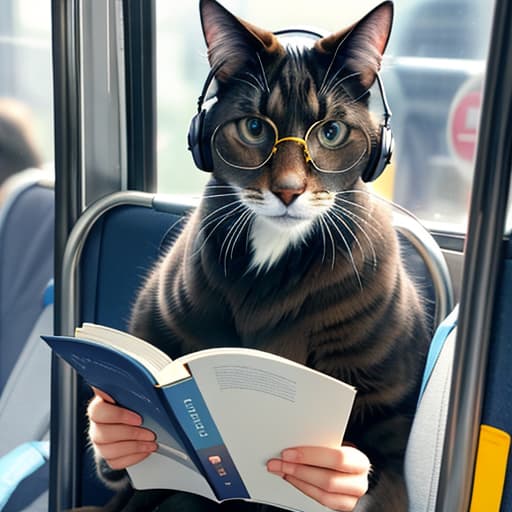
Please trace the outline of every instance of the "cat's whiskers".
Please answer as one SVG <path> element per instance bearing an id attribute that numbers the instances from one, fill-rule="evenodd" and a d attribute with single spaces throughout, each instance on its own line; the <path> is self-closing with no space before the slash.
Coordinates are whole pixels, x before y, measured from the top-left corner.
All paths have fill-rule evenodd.
<path id="1" fill-rule="evenodd" d="M 219 263 L 222 258 L 222 254 L 224 253 L 224 272 L 227 277 L 227 265 L 228 255 L 229 249 L 234 238 L 237 233 L 237 229 L 240 224 L 245 225 L 244 221 L 251 212 L 250 210 L 247 210 L 240 215 L 240 216 L 233 224 L 229 229 L 227 234 L 220 248 L 219 255 Z"/>
<path id="2" fill-rule="evenodd" d="M 337 192 L 336 195 L 345 195 L 353 193 L 360 193 L 365 194 L 370 197 L 374 199 L 378 200 L 399 211 L 405 214 L 413 219 L 418 222 L 422 222 L 418 218 L 406 209 L 398 204 L 380 195 L 368 190 L 364 189 L 351 189 L 345 191 Z"/>
<path id="3" fill-rule="evenodd" d="M 236 190 L 234 190 L 232 186 L 224 185 L 206 185 L 201 195 L 201 197 L 205 198 L 216 197 L 214 194 L 219 194 L 217 197 L 225 197 L 221 194 L 225 194 L 226 197 L 230 195 L 240 195 Z M 224 189 L 227 192 L 223 192 Z"/>
<path id="4" fill-rule="evenodd" d="M 231 259 L 233 258 L 234 250 L 236 243 L 237 243 L 240 236 L 244 230 L 245 226 L 247 226 L 251 220 L 256 214 L 250 210 L 249 209 L 245 215 L 245 218 L 243 223 L 239 230 L 239 231 L 235 238 L 231 247 L 230 257 Z"/>
<path id="5" fill-rule="evenodd" d="M 373 233 L 374 236 L 382 239 L 383 237 L 382 233 L 377 229 L 372 224 L 368 219 L 362 217 L 349 209 L 339 205 L 333 205 L 333 210 L 334 210 L 343 216 L 349 217 L 363 233 L 363 234 L 367 236 L 369 241 L 371 241 L 371 237 L 367 234 L 365 228 L 370 229 Z"/>
<path id="6" fill-rule="evenodd" d="M 248 71 L 247 70 L 244 74 L 255 81 L 258 86 L 258 88 L 264 92 L 268 92 L 265 89 L 263 81 L 256 75 Z"/>
<path id="7" fill-rule="evenodd" d="M 328 234 L 331 241 L 332 255 L 331 271 L 332 270 L 333 270 L 335 266 L 336 250 L 336 245 L 334 239 L 334 237 L 327 223 L 324 218 L 321 216 L 318 218 L 321 224 L 325 227 L 327 234 Z"/>
<path id="8" fill-rule="evenodd" d="M 369 88 L 365 90 L 358 96 L 358 97 L 347 103 L 347 105 L 351 105 L 357 103 L 358 101 L 369 93 Z"/>
<path id="9" fill-rule="evenodd" d="M 365 259 L 365 254 L 363 248 L 356 235 L 349 225 L 342 216 L 339 215 L 333 211 L 332 211 L 325 213 L 329 216 L 331 216 L 340 221 L 352 237 L 352 238 L 359 249 L 361 253 L 363 260 Z M 336 224 L 336 228 L 339 229 L 337 225 Z"/>
<path id="10" fill-rule="evenodd" d="M 265 67 L 264 67 L 260 56 L 259 53 L 256 53 L 257 58 L 261 69 L 262 75 L 263 80 L 265 85 L 265 92 L 270 95 L 270 91 L 268 79 L 267 79 Z"/>
<path id="11" fill-rule="evenodd" d="M 327 221 L 330 221 L 338 233 L 346 249 L 347 254 L 352 267 L 356 278 L 358 282 L 360 290 L 363 290 L 363 287 L 360 275 L 355 262 L 352 251 L 345 237 L 331 216 L 330 212 L 326 212 L 325 215 Z M 354 239 L 360 246 L 359 242 L 356 236 Z"/>
<path id="12" fill-rule="evenodd" d="M 350 219 L 355 225 L 358 229 L 361 234 L 366 238 L 367 244 L 371 252 L 373 269 L 376 270 L 377 266 L 377 261 L 376 252 L 373 243 L 371 239 L 364 229 L 362 225 L 354 218 L 351 215 L 352 212 L 339 208 L 334 211 L 330 212 L 344 224 L 343 215 L 347 215 Z M 364 254 L 361 250 L 363 257 L 364 259 Z"/>
<path id="13" fill-rule="evenodd" d="M 225 214 L 223 214 L 219 219 L 215 219 L 209 223 L 212 224 L 217 221 L 217 223 L 213 228 L 207 236 L 201 245 L 197 250 L 192 253 L 191 257 L 193 257 L 200 253 L 207 243 L 208 241 L 221 224 L 228 218 L 233 215 L 234 215 L 234 212 L 229 212 Z"/>
<path id="14" fill-rule="evenodd" d="M 353 201 L 340 196 L 344 196 L 348 195 L 350 197 L 353 192 L 357 192 L 357 190 L 350 190 L 348 191 L 335 192 L 336 198 L 335 202 L 340 201 L 351 206 L 358 208 L 363 212 L 369 217 L 371 218 L 373 205 L 371 203 L 367 204 L 362 204 L 354 199 Z"/>
<path id="15" fill-rule="evenodd" d="M 218 261 L 220 262 L 222 258 L 222 254 L 225 253 L 224 260 L 224 274 L 227 275 L 227 262 L 226 264 L 227 257 L 227 253 L 231 236 L 237 225 L 243 217 L 247 212 L 244 212 L 232 225 L 229 229 L 220 247 Z"/>
<path id="16" fill-rule="evenodd" d="M 231 249 L 229 258 L 232 260 L 236 245 L 247 225 L 249 230 L 249 228 L 251 221 L 256 214 L 250 210 L 249 210 L 243 215 L 243 219 L 238 229 L 238 233 L 234 234 L 232 237 Z M 227 262 L 225 259 L 225 264 L 224 271 L 227 276 Z M 226 257 L 228 252 L 229 246 L 226 250 Z"/>
<path id="17" fill-rule="evenodd" d="M 204 231 L 211 225 L 217 222 L 217 223 L 206 237 L 202 244 L 197 250 L 192 253 L 191 257 L 193 257 L 202 251 L 203 248 L 213 234 L 217 229 L 225 220 L 231 216 L 236 214 L 240 209 L 244 209 L 245 207 L 242 202 L 243 201 L 238 200 L 223 206 L 210 213 L 203 221 L 222 210 L 235 204 L 240 203 L 237 207 L 230 211 L 221 215 L 219 218 L 215 218 L 211 220 L 207 223 L 202 225 L 201 229 L 198 231 L 197 238 L 199 239 L 202 235 Z"/>
<path id="18" fill-rule="evenodd" d="M 347 80 L 362 74 L 360 72 L 352 73 L 343 77 L 335 82 L 334 83 L 334 79 L 338 76 L 342 69 L 339 69 L 323 87 L 322 95 L 328 94 L 331 92 L 336 92 L 341 84 Z M 345 93 L 350 97 L 348 90 L 344 89 L 343 93 Z"/>
<path id="19" fill-rule="evenodd" d="M 331 205 L 333 209 L 349 216 L 353 219 L 357 219 L 373 232 L 374 235 L 379 238 L 383 238 L 382 232 L 377 229 L 368 218 L 366 218 L 356 213 L 349 208 L 339 204 Z M 380 224 L 380 221 L 376 220 L 377 219 L 372 219 L 373 222 Z"/>
<path id="20" fill-rule="evenodd" d="M 211 218 L 213 216 L 214 216 L 221 211 L 227 208 L 229 208 L 237 204 L 241 205 L 242 201 L 239 199 L 235 201 L 233 201 L 217 208 L 211 212 L 206 216 L 202 219 L 202 226 L 201 231 L 205 226 L 204 222 Z"/>
<path id="21" fill-rule="evenodd" d="M 319 222 L 320 231 L 322 238 L 322 243 L 323 249 L 322 258 L 321 262 L 324 263 L 326 255 L 326 235 L 324 230 L 324 226 L 323 222 Z"/>
<path id="22" fill-rule="evenodd" d="M 201 228 L 198 233 L 199 236 L 201 236 L 205 230 L 209 228 L 212 224 L 217 223 L 224 220 L 229 217 L 235 214 L 240 210 L 243 209 L 243 204 L 239 204 L 237 207 L 230 211 L 226 212 L 222 214 L 218 217 L 216 217 L 210 220 L 205 224 L 202 224 Z M 214 230 L 216 229 L 215 227 Z"/>
<path id="23" fill-rule="evenodd" d="M 234 190 L 232 186 L 218 185 L 207 185 L 204 190 L 202 196 L 207 198 L 211 196 L 208 194 L 214 194 L 219 193 L 236 195 L 239 193 L 235 190 Z"/>
<path id="24" fill-rule="evenodd" d="M 348 204 L 352 206 L 360 209 L 364 212 L 369 215 L 371 211 L 369 207 L 363 204 L 353 201 L 349 200 L 339 196 L 346 195 L 344 191 L 340 191 L 342 192 L 336 192 L 336 201 L 341 201 L 345 204 Z"/>
<path id="25" fill-rule="evenodd" d="M 208 199 L 215 198 L 221 198 L 233 196 L 237 196 L 238 198 L 239 194 L 236 192 L 232 192 L 234 193 L 215 194 L 211 195 L 206 195 L 206 193 L 203 197 Z"/>
<path id="26" fill-rule="evenodd" d="M 325 73 L 319 90 L 319 95 L 324 89 L 324 87 L 328 80 L 329 82 L 333 79 L 331 76 L 330 81 L 329 76 L 333 65 L 336 59 L 336 56 L 339 50 L 339 48 L 338 48 L 335 53 Z M 343 64 L 336 72 L 333 77 L 335 77 L 345 68 L 345 64 Z"/>
<path id="27" fill-rule="evenodd" d="M 240 77 L 235 77 L 232 79 L 246 84 L 253 88 L 257 91 L 261 90 L 262 88 L 261 84 L 256 85 L 251 82 Z"/>
<path id="28" fill-rule="evenodd" d="M 220 188 L 224 188 L 232 190 L 233 188 L 233 186 L 229 185 L 208 184 L 203 188 L 207 189 Z"/>
<path id="29" fill-rule="evenodd" d="M 247 254 L 249 252 L 250 240 L 250 234 L 252 231 L 255 222 L 257 217 L 256 213 L 255 215 L 254 215 L 250 218 L 246 233 L 246 240 L 245 249 Z"/>

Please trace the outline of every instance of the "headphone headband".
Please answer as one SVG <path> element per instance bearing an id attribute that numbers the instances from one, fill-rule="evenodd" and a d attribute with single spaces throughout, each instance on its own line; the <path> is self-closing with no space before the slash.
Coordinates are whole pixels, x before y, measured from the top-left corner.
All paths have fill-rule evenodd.
<path id="1" fill-rule="evenodd" d="M 188 147 L 192 154 L 195 164 L 198 168 L 211 173 L 213 165 L 211 153 L 209 135 L 205 133 L 206 117 L 209 109 L 204 107 L 208 92 L 214 83 L 216 74 L 226 61 L 221 61 L 210 70 L 203 85 L 202 90 L 197 102 L 197 112 L 191 120 L 188 135 Z M 361 177 L 366 182 L 373 181 L 379 177 L 390 162 L 394 143 L 390 125 L 390 120 L 392 115 L 385 92 L 382 80 L 377 71 L 376 79 L 383 108 L 383 121 L 380 132 L 380 142 L 371 149 L 371 157 L 368 165 Z M 309 28 L 290 28 L 276 31 L 273 33 L 284 42 L 289 37 L 291 45 L 291 38 L 301 39 L 302 44 L 306 37 L 316 41 L 326 35 Z"/>

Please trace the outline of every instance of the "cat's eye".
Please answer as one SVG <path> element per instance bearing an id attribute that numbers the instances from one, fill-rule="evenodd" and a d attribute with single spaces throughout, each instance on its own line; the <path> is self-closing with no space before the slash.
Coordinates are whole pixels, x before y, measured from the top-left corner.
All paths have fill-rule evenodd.
<path id="1" fill-rule="evenodd" d="M 345 172 L 357 166 L 368 153 L 370 146 L 369 138 L 364 131 L 356 128 L 351 128 L 341 121 L 336 119 L 329 119 L 316 122 L 304 133 L 304 138 L 288 135 L 280 138 L 275 124 L 269 119 L 256 116 L 246 116 L 241 118 L 227 121 L 219 125 L 215 130 L 212 136 L 212 144 L 217 154 L 226 164 L 240 169 L 255 170 L 265 165 L 284 144 L 298 144 L 302 149 L 307 164 L 311 164 L 316 170 L 323 172 Z"/>
<path id="2" fill-rule="evenodd" d="M 317 131 L 317 136 L 321 145 L 327 149 L 337 149 L 346 142 L 350 134 L 350 130 L 347 125 L 339 121 L 330 120 L 320 125 Z"/>
<path id="3" fill-rule="evenodd" d="M 264 143 L 267 138 L 267 134 L 265 129 L 264 122 L 261 118 L 255 117 L 251 117 L 249 118 L 243 118 L 238 121 L 238 130 L 240 137 L 242 141 L 248 144 L 260 144 Z"/>
<path id="4" fill-rule="evenodd" d="M 218 155 L 228 164 L 243 169 L 255 169 L 263 165 L 271 156 L 273 147 L 277 139 L 277 132 L 275 127 L 267 120 L 263 118 L 255 116 L 248 116 L 237 119 L 227 121 L 217 127 L 212 137 L 213 145 Z"/>

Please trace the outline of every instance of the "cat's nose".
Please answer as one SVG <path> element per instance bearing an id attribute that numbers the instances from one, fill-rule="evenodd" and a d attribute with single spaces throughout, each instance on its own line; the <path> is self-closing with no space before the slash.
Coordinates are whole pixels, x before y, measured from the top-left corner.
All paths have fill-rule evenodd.
<path id="1" fill-rule="evenodd" d="M 275 190 L 271 190 L 286 206 L 288 206 L 298 197 L 305 191 L 305 186 L 299 189 L 295 188 L 286 188 Z"/>

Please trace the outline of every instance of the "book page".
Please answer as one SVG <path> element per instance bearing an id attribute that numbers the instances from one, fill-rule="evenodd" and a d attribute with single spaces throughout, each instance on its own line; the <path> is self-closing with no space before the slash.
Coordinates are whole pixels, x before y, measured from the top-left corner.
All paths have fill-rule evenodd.
<path id="1" fill-rule="evenodd" d="M 160 452 L 156 452 L 141 462 L 129 468 L 128 470 L 133 487 L 140 490 L 147 489 L 169 489 L 180 490 L 200 495 L 215 501 L 216 499 L 214 494 L 205 478 L 198 472 L 188 467 L 181 465 L 175 460 Z"/>
<path id="2" fill-rule="evenodd" d="M 147 342 L 125 332 L 105 326 L 91 323 L 84 323 L 82 327 L 75 329 L 75 337 L 96 342 L 101 343 L 116 349 L 121 350 L 137 360 L 147 368 L 159 383 L 175 379 L 177 380 L 188 377 L 189 375 L 182 365 L 173 365 L 169 366 L 172 360 L 169 356 L 159 349 Z"/>
<path id="3" fill-rule="evenodd" d="M 140 490 L 158 488 L 180 490 L 197 494 L 215 500 L 215 496 L 208 482 L 194 464 L 188 455 L 185 448 L 173 437 L 155 423 L 151 418 L 146 416 L 143 425 L 157 434 L 158 450 L 143 461 L 127 469 L 133 487 Z"/>
<path id="4" fill-rule="evenodd" d="M 323 511 L 328 510 L 317 502 L 306 496 L 282 479 L 267 472 L 266 463 L 270 458 L 279 456 L 281 450 L 289 447 L 305 445 L 340 446 L 355 396 L 354 388 L 313 370 L 277 357 L 258 357 L 257 351 L 245 350 L 216 349 L 204 357 L 191 358 L 188 366 L 201 391 L 211 413 L 251 497 L 255 500 L 298 510 Z"/>

